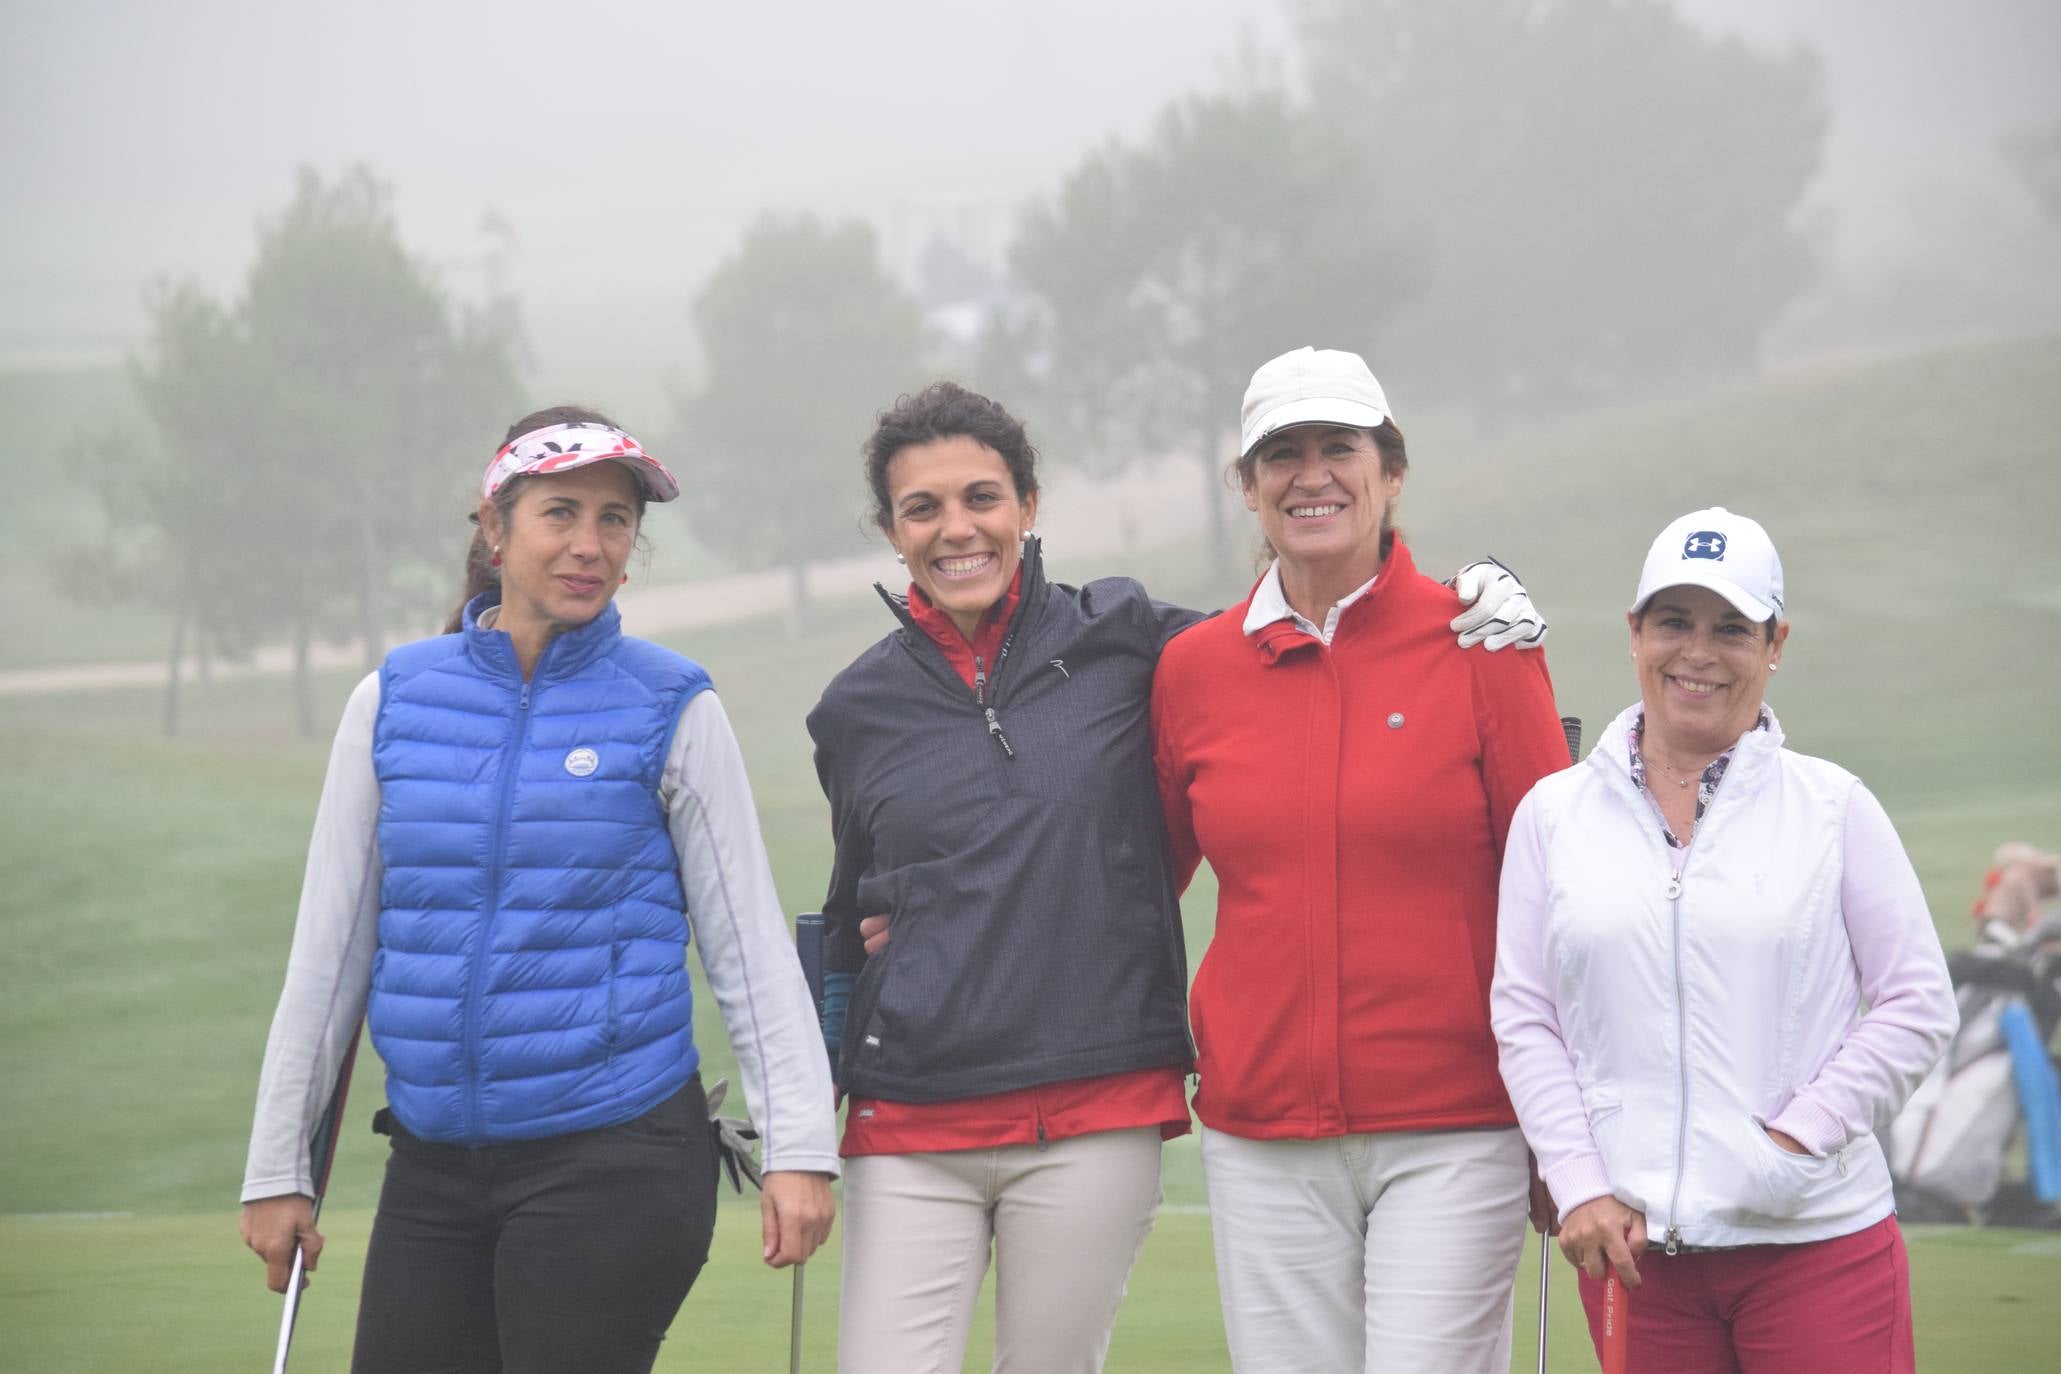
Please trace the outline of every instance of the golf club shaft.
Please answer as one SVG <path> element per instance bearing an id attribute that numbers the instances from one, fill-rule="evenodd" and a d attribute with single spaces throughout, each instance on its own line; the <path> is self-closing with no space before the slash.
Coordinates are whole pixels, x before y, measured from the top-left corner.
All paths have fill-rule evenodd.
<path id="1" fill-rule="evenodd" d="M 1537 1362 L 1538 1374 L 1547 1374 L 1547 1346 L 1551 1261 L 1550 1227 L 1540 1233 L 1540 1249 L 1538 1301 Z M 1561 716 L 1560 721 L 1571 764 L 1579 764 L 1583 723 L 1579 717 Z"/>
<path id="2" fill-rule="evenodd" d="M 285 1374 L 289 1349 L 298 1307 L 304 1269 L 304 1255 L 297 1245 L 290 1272 L 272 1369 L 274 1374 Z"/>
<path id="3" fill-rule="evenodd" d="M 314 1172 L 315 1193 L 311 1201 L 311 1226 L 319 1217 L 333 1163 L 362 1027 L 361 1023 L 353 1030 L 328 1103 L 317 1124 L 310 1143 L 310 1162 Z M 304 1279 L 305 1251 L 297 1242 L 286 1292 L 272 1374 L 285 1374 Z"/>
<path id="4" fill-rule="evenodd" d="M 1548 1233 L 1542 1232 L 1540 1236 L 1540 1267 L 1538 1295 L 1537 1365 L 1539 1374 L 1547 1374 L 1547 1347 L 1550 1264 L 1550 1238 Z"/>
<path id="5" fill-rule="evenodd" d="M 801 1346 L 805 1263 L 797 1263 L 794 1267 L 792 1297 L 789 1374 L 799 1374 L 801 1366 Z"/>

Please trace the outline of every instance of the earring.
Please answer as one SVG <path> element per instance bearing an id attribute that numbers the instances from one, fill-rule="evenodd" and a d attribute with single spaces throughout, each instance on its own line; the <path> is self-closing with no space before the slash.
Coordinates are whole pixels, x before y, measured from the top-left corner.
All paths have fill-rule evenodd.
<path id="1" fill-rule="evenodd" d="M 903 553 L 897 551 L 895 555 L 895 561 L 899 564 L 906 564 L 906 559 Z"/>
<path id="2" fill-rule="evenodd" d="M 1769 672 L 1773 673 L 1779 670 L 1779 663 L 1771 663 L 1769 666 Z"/>
<path id="3" fill-rule="evenodd" d="M 490 560 L 491 566 L 498 567 L 502 565 L 502 560 L 500 550 L 501 545 L 497 545 L 493 546 L 492 555 Z"/>

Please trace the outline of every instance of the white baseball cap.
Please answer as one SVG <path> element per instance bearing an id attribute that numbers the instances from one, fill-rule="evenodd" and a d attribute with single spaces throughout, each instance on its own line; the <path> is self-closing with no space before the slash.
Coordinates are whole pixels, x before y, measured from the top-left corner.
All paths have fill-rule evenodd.
<path id="1" fill-rule="evenodd" d="M 1653 542 L 1646 557 L 1631 612 L 1640 612 L 1661 589 L 1688 584 L 1715 592 L 1757 624 L 1785 614 L 1783 569 L 1778 553 L 1764 528 L 1757 521 L 1716 506 L 1687 514 L 1671 522 Z"/>
<path id="2" fill-rule="evenodd" d="M 1306 346 L 1281 355 L 1262 365 L 1252 376 L 1241 407 L 1241 458 L 1274 433 L 1301 424 L 1327 424 L 1372 430 L 1393 417 L 1383 390 L 1360 355 L 1348 351 L 1320 350 Z"/>

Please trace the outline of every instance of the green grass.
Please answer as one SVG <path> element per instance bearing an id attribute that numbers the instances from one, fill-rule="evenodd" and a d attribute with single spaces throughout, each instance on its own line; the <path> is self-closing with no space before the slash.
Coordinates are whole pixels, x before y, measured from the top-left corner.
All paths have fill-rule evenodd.
<path id="1" fill-rule="evenodd" d="M 280 1300 L 263 1289 L 261 1268 L 236 1242 L 233 1217 L 224 1212 L 206 1216 L 0 1218 L 0 1315 L 5 1367 L 55 1374 L 121 1370 L 205 1371 L 263 1368 L 276 1336 Z M 1919 1369 L 2004 1374 L 2050 1368 L 2053 1347 L 2046 1312 L 2061 1275 L 2061 1238 L 2017 1232 L 1914 1227 L 1909 1234 Z M 788 1354 L 790 1279 L 758 1263 L 756 1207 L 733 1199 L 720 1208 L 713 1255 L 657 1363 L 659 1371 L 779 1369 Z M 1206 1218 L 1196 1214 L 1162 1215 L 1135 1270 L 1110 1350 L 1111 1370 L 1192 1374 L 1227 1370 Z M 346 1368 L 370 1211 L 332 1208 L 325 1213 L 326 1252 L 297 1326 L 294 1369 L 319 1372 Z M 834 1366 L 838 1261 L 835 1242 L 806 1269 L 803 1368 L 824 1371 Z M 1550 1364 L 1559 1371 L 1595 1368 L 1570 1270 L 1557 1258 L 1548 1339 Z M 1513 1372 L 1535 1367 L 1536 1245 L 1530 1245 L 1519 1274 Z M 975 1324 L 965 1369 L 986 1370 L 993 1350 L 991 1285 Z"/>
<path id="2" fill-rule="evenodd" d="M 1786 554 L 1795 632 L 1772 699 L 1796 748 L 1838 760 L 1871 783 L 1900 827 L 1948 943 L 1967 942 L 1966 906 L 1992 846 L 2006 837 L 2060 843 L 2061 560 L 2050 531 L 2061 488 L 2050 437 L 2061 430 L 2061 342 L 1977 350 L 1483 437 L 1432 416 L 1414 424 L 1406 522 L 1427 571 L 1491 550 L 1522 571 L 1554 621 L 1550 654 L 1562 704 L 1598 727 L 1633 695 L 1621 613 L 1650 535 L 1682 509 L 1719 501 L 1764 519 Z M 109 1219 L 0 1219 L 0 1367 L 42 1370 L 254 1367 L 269 1347 L 273 1305 L 235 1239 L 234 1210 L 257 1066 L 281 972 L 327 743 L 296 738 L 285 680 L 222 681 L 188 693 L 182 738 L 157 737 L 158 695 L 147 688 L 0 700 L 0 1027 L 0 1213 L 119 1212 Z M 800 641 L 769 620 L 674 640 L 710 667 L 745 748 L 781 896 L 791 911 L 820 901 L 828 833 L 801 720 L 831 673 L 890 624 L 872 595 L 857 588 Z M 1923 1231 L 1912 1238 L 1922 1368 L 2042 1368 L 2057 1242 L 2020 1233 Z M 1169 1206 L 1131 1285 L 1112 1369 L 1223 1368 L 1201 1188 L 1192 1144 L 1168 1148 Z M 718 1252 L 665 1366 L 776 1368 L 784 1350 L 786 1281 L 757 1267 L 748 1208 L 729 1207 Z M 365 1218 L 376 1197 L 381 1143 L 363 1127 L 380 1093 L 367 1055 L 334 1179 L 330 1263 L 307 1319 L 308 1370 L 340 1366 Z M 1216 601 L 1236 578 L 1198 579 L 1194 549 L 1169 549 L 1128 566 L 1170 600 Z M 50 609 L 20 606 L 20 511 L 1 518 L 0 638 Z M 828 1362 L 835 1265 L 811 1266 L 813 1368 Z M 1589 1367 L 1570 1286 L 1561 1286 L 1555 1367 Z M 73 643 L 106 645 L 134 637 L 120 622 L 64 607 Z M 711 998 L 701 997 L 699 1033 L 711 1074 L 735 1073 Z M 1186 902 L 1192 958 L 1205 947 L 1214 897 L 1206 882 Z M 316 717 L 333 721 L 357 674 L 317 675 Z M 1053 574 L 1075 581 L 1117 569 L 1060 554 Z M 1520 1280 L 1519 1367 L 1527 1365 L 1530 1277 Z M 30 485 L 31 507 L 64 489 L 45 471 Z"/>

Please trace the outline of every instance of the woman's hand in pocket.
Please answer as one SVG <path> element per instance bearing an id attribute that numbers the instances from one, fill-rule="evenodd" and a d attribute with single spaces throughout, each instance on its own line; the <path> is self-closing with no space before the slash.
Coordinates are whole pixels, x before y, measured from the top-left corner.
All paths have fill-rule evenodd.
<path id="1" fill-rule="evenodd" d="M 1810 1151 L 1792 1136 L 1786 1132 L 1771 1126 L 1763 1126 L 1762 1129 L 1771 1141 L 1786 1152 L 1798 1155 L 1810 1155 Z"/>

